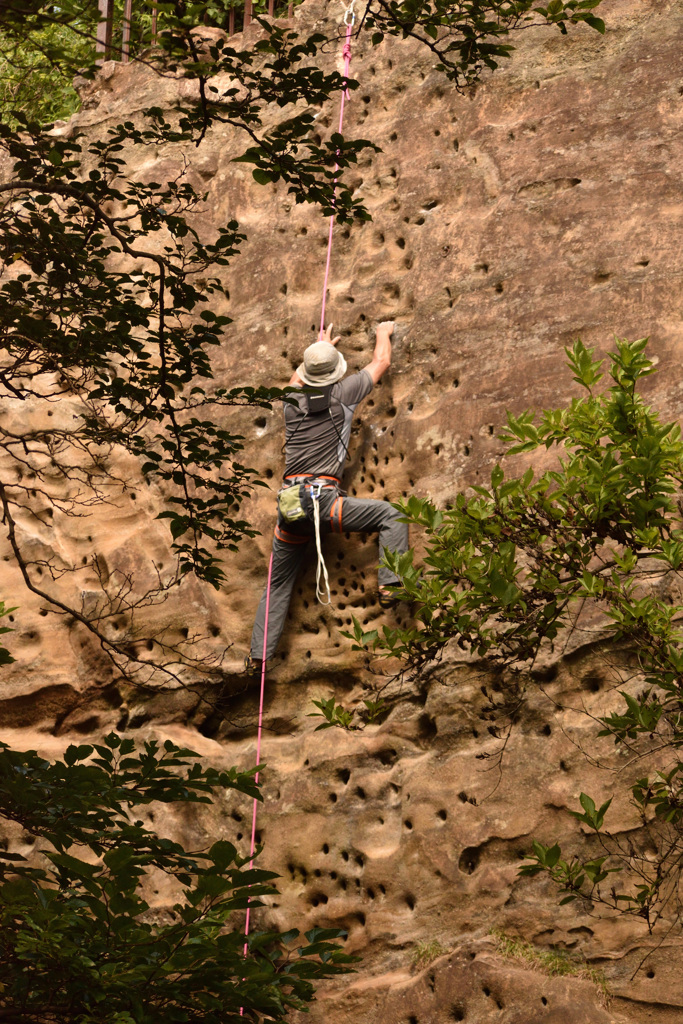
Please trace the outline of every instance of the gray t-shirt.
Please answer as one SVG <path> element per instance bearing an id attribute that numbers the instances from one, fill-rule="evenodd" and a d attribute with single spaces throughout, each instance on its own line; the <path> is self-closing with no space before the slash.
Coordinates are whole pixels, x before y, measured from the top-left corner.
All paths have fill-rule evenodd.
<path id="1" fill-rule="evenodd" d="M 307 414 L 307 396 L 293 394 L 296 404 L 284 403 L 286 465 L 285 477 L 307 474 L 332 476 L 341 478 L 350 440 L 352 420 L 356 407 L 373 389 L 373 381 L 368 371 L 364 369 L 338 382 L 332 387 L 330 408 L 323 413 Z"/>

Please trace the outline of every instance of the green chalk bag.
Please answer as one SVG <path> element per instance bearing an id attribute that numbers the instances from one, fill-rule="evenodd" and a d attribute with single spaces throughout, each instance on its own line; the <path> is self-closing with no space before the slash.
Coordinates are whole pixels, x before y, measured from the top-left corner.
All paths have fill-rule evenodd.
<path id="1" fill-rule="evenodd" d="M 302 497 L 304 484 L 290 486 L 281 490 L 278 494 L 278 508 L 281 515 L 284 520 L 291 523 L 303 519 L 307 518 L 306 513 L 303 508 Z"/>

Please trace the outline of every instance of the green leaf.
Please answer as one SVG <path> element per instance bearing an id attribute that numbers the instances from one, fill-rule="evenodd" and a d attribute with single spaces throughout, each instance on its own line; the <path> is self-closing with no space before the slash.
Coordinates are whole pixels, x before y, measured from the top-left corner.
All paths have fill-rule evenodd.
<path id="1" fill-rule="evenodd" d="M 271 183 L 274 179 L 272 173 L 259 167 L 252 169 L 252 176 L 257 183 L 263 185 Z"/>
<path id="2" fill-rule="evenodd" d="M 557 843 L 546 851 L 544 861 L 545 865 L 550 868 L 554 867 L 558 862 L 562 851 Z"/>
<path id="3" fill-rule="evenodd" d="M 605 34 L 606 30 L 606 26 L 604 21 L 598 17 L 591 15 L 584 15 L 582 19 L 587 24 L 601 34 Z"/>
<path id="4" fill-rule="evenodd" d="M 67 749 L 64 755 L 65 763 L 70 766 L 89 757 L 93 752 L 93 747 L 89 745 L 83 745 L 75 746 L 71 745 Z"/>
<path id="5" fill-rule="evenodd" d="M 491 592 L 504 606 L 508 606 L 516 601 L 520 593 L 515 584 L 505 579 L 494 566 L 490 572 L 488 578 Z"/>
<path id="6" fill-rule="evenodd" d="M 225 841 L 218 841 L 212 845 L 209 851 L 209 857 L 219 871 L 225 871 L 227 867 L 235 861 L 237 857 L 237 851 L 232 843 Z"/>

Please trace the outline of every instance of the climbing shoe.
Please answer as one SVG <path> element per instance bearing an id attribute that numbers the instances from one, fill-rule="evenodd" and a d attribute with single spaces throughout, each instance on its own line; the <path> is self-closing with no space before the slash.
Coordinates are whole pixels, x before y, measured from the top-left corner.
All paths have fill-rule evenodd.
<path id="1" fill-rule="evenodd" d="M 244 670 L 246 675 L 250 677 L 255 677 L 261 674 L 262 668 L 262 661 L 259 659 L 253 659 L 249 654 L 245 656 L 244 663 Z"/>

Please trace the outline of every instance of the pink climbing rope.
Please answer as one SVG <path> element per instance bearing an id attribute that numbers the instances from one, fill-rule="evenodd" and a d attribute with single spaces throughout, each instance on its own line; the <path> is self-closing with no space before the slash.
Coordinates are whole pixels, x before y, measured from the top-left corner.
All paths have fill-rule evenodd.
<path id="1" fill-rule="evenodd" d="M 271 550 L 267 581 L 263 647 L 262 655 L 261 676 L 256 755 L 256 765 L 260 764 L 265 684 L 267 645 L 269 613 L 273 560 L 273 554 Z M 251 841 L 250 850 L 250 870 L 253 866 L 255 845 L 257 814 L 257 798 L 254 796 L 253 805 Z M 246 958 L 248 950 L 248 940 L 250 921 L 250 902 L 247 906 L 245 925 L 245 941 L 243 954 Z M 254 779 L 256 785 L 259 780 L 259 772 L 257 770 Z M 240 1016 L 243 1016 L 244 1007 L 240 1007 Z"/>
<path id="2" fill-rule="evenodd" d="M 322 297 L 322 305 L 319 338 L 322 338 L 325 327 L 325 312 L 331 261 L 335 216 L 333 213 L 330 219 L 327 254 Z M 346 37 L 343 49 L 344 65 L 344 78 L 348 80 L 351 55 L 351 39 L 355 18 L 351 11 L 351 17 L 346 22 Z M 344 88 L 341 98 L 338 133 L 342 134 L 345 100 L 349 97 L 348 90 Z M 333 189 L 333 193 L 336 193 L 337 177 L 335 177 Z M 338 162 L 335 166 L 335 176 L 340 168 Z M 335 199 L 333 195 L 332 204 L 334 208 Z"/>

